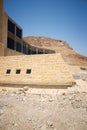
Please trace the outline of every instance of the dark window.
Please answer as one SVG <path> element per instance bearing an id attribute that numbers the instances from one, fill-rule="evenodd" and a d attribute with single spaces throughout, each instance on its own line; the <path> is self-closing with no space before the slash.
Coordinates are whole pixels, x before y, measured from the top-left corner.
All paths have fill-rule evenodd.
<path id="1" fill-rule="evenodd" d="M 30 53 L 35 54 L 36 54 L 36 51 L 31 50 L 33 51 Z"/>
<path id="2" fill-rule="evenodd" d="M 20 74 L 21 70 L 19 69 L 17 69 L 16 72 L 16 74 Z"/>
<path id="3" fill-rule="evenodd" d="M 38 49 L 38 54 L 43 54 L 43 50 L 42 49 Z"/>
<path id="4" fill-rule="evenodd" d="M 14 40 L 8 37 L 7 42 L 7 48 L 13 49 L 13 51 L 15 47 L 15 43 Z"/>
<path id="5" fill-rule="evenodd" d="M 11 70 L 9 69 L 7 69 L 6 74 L 10 74 L 11 72 Z"/>
<path id="6" fill-rule="evenodd" d="M 28 54 L 32 54 L 32 52 L 30 48 L 28 48 Z"/>
<path id="7" fill-rule="evenodd" d="M 26 54 L 27 54 L 27 48 L 25 44 L 23 46 L 23 53 Z"/>
<path id="8" fill-rule="evenodd" d="M 11 33 L 15 34 L 15 24 L 13 23 L 9 20 L 8 21 L 8 31 L 13 32 Z"/>
<path id="9" fill-rule="evenodd" d="M 26 74 L 31 74 L 31 69 L 27 69 L 26 72 Z"/>
<path id="10" fill-rule="evenodd" d="M 16 43 L 16 51 L 22 52 L 21 51 L 21 44 L 17 42 Z"/>
<path id="11" fill-rule="evenodd" d="M 49 54 L 49 51 L 47 50 L 45 50 L 45 54 Z"/>
<path id="12" fill-rule="evenodd" d="M 19 36 L 17 37 L 22 38 L 22 30 L 17 27 L 16 28 L 16 36 Z"/>
<path id="13" fill-rule="evenodd" d="M 43 52 L 38 51 L 38 54 L 43 54 Z"/>

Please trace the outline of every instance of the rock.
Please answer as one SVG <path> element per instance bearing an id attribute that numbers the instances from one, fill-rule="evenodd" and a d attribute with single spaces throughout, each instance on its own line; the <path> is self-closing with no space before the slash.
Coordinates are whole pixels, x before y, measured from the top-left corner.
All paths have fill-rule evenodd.
<path id="1" fill-rule="evenodd" d="M 36 127 L 33 127 L 33 130 L 36 130 Z"/>
<path id="2" fill-rule="evenodd" d="M 29 87 L 26 86 L 22 89 L 24 89 L 24 91 L 28 91 Z"/>
<path id="3" fill-rule="evenodd" d="M 48 121 L 46 122 L 47 126 L 48 127 L 49 127 L 53 128 L 54 126 L 53 122 Z"/>
<path id="4" fill-rule="evenodd" d="M 26 119 L 31 122 L 33 120 L 30 118 Z"/>
<path id="5" fill-rule="evenodd" d="M 23 89 L 19 89 L 17 92 L 17 94 L 26 94 L 25 90 Z"/>
<path id="6" fill-rule="evenodd" d="M 18 92 L 14 91 L 13 90 L 13 94 L 16 94 Z"/>
<path id="7" fill-rule="evenodd" d="M 21 88 L 19 89 L 18 90 L 18 91 L 23 92 L 25 91 L 23 90 L 25 89 Z"/>
<path id="8" fill-rule="evenodd" d="M 10 104 L 6 103 L 5 102 L 4 106 L 8 106 Z"/>
<path id="9" fill-rule="evenodd" d="M 65 95 L 67 93 L 63 92 L 62 95 Z"/>
<path id="10" fill-rule="evenodd" d="M 4 112 L 4 110 L 0 109 L 0 117 Z"/>
<path id="11" fill-rule="evenodd" d="M 42 126 L 43 125 L 39 125 L 38 128 L 41 128 Z"/>
<path id="12" fill-rule="evenodd" d="M 21 91 L 17 91 L 16 94 L 22 94 L 22 92 Z"/>
<path id="13" fill-rule="evenodd" d="M 80 75 L 76 74 L 73 74 L 73 78 L 76 79 L 80 79 Z"/>
<path id="14" fill-rule="evenodd" d="M 69 100 L 73 100 L 73 96 L 72 98 L 70 95 Z"/>
<path id="15" fill-rule="evenodd" d="M 41 110 L 41 107 L 38 107 L 38 110 Z"/>
<path id="16" fill-rule="evenodd" d="M 6 92 L 7 90 L 4 88 L 1 90 Z"/>
<path id="17" fill-rule="evenodd" d="M 25 101 L 27 99 L 24 97 L 23 96 L 22 101 Z"/>
<path id="18" fill-rule="evenodd" d="M 51 97 L 49 100 L 49 102 L 53 102 L 54 101 Z"/>
<path id="19" fill-rule="evenodd" d="M 41 130 L 48 130 L 46 125 L 45 125 L 41 127 Z"/>
<path id="20" fill-rule="evenodd" d="M 18 100 L 24 102 L 26 99 L 24 97 L 20 97 L 19 99 L 18 97 Z"/>

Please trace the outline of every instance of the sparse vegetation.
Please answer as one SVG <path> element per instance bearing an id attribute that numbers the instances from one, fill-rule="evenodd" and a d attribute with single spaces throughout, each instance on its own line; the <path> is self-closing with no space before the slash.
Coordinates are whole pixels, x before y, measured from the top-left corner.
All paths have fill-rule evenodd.
<path id="1" fill-rule="evenodd" d="M 87 70 L 87 68 L 85 67 L 80 67 L 81 70 Z"/>

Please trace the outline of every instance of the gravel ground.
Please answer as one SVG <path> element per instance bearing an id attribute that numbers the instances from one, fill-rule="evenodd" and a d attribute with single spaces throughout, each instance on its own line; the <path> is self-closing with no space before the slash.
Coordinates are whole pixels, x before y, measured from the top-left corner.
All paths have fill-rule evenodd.
<path id="1" fill-rule="evenodd" d="M 87 130 L 87 82 L 80 79 L 79 79 L 75 81 L 77 82 L 77 84 L 71 88 L 69 88 L 65 90 L 56 90 L 58 89 L 50 90 L 50 94 L 48 89 L 46 89 L 46 93 L 40 90 L 38 90 L 38 94 L 34 93 L 37 91 L 35 89 L 31 89 L 31 93 L 30 90 L 28 87 L 12 89 L 2 88 L 1 86 L 0 93 L 0 130 Z"/>

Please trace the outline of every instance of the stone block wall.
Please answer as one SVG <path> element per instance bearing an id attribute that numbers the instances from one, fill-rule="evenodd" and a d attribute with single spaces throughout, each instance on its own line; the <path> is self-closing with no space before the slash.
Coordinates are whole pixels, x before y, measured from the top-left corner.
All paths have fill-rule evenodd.
<path id="1" fill-rule="evenodd" d="M 23 55 L 23 53 L 18 52 L 14 50 L 7 48 L 5 48 L 4 51 L 4 56 L 10 56 L 19 55 Z"/>
<path id="2" fill-rule="evenodd" d="M 0 56 L 3 56 L 4 54 L 4 47 L 2 43 L 0 43 Z"/>
<path id="3" fill-rule="evenodd" d="M 75 82 L 72 76 L 68 70 L 68 67 L 63 60 L 60 54 L 56 53 L 56 54 L 32 55 L 13 56 L 0 57 L 0 83 L 24 84 L 47 85 L 58 85 L 71 84 L 75 83 Z M 26 70 L 28 69 L 32 71 L 31 72 L 30 74 L 26 74 Z M 6 74 L 7 70 L 11 69 L 9 70 L 11 70 L 10 74 Z M 17 69 L 18 70 L 20 70 L 20 74 L 16 74 Z"/>

